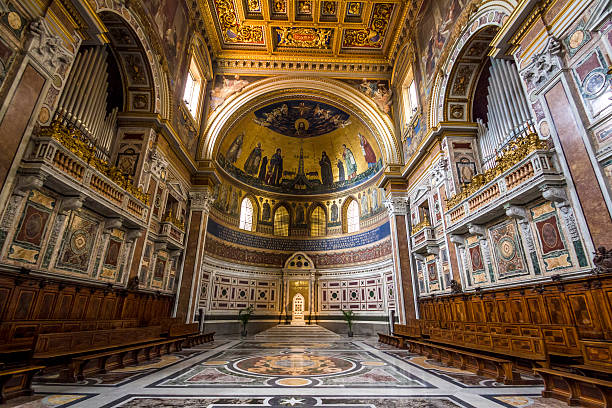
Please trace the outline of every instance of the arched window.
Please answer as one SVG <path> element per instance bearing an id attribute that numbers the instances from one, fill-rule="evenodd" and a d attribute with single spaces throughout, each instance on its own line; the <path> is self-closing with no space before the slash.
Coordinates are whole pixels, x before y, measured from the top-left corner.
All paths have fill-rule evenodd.
<path id="1" fill-rule="evenodd" d="M 312 212 L 310 219 L 310 236 L 326 236 L 326 216 L 324 210 L 318 205 Z"/>
<path id="2" fill-rule="evenodd" d="M 240 213 L 240 222 L 239 226 L 241 230 L 242 229 L 249 231 L 253 231 L 253 216 L 254 212 L 253 205 L 250 199 L 247 197 L 242 200 L 241 208 Z"/>
<path id="3" fill-rule="evenodd" d="M 346 221 L 347 219 L 347 233 L 351 233 L 359 231 L 359 210 L 358 203 L 354 200 L 352 200 L 348 207 Z"/>
<path id="4" fill-rule="evenodd" d="M 289 236 L 289 213 L 285 207 L 281 206 L 275 211 L 274 218 L 274 235 L 283 236 Z"/>

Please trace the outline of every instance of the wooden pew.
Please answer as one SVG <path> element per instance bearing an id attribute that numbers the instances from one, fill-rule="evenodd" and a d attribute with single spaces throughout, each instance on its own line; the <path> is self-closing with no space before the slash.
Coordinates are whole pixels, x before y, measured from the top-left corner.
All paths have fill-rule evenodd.
<path id="1" fill-rule="evenodd" d="M 204 343 L 208 342 L 212 342 L 214 337 L 215 332 L 209 333 L 199 333 L 199 323 L 184 324 L 176 323 L 170 326 L 169 331 L 169 337 L 184 337 L 185 339 L 183 346 L 187 348 L 195 346 Z"/>
<path id="2" fill-rule="evenodd" d="M 405 348 L 404 339 L 403 337 L 392 335 L 381 333 L 377 333 L 379 338 L 379 342 L 393 346 L 401 349 Z"/>
<path id="3" fill-rule="evenodd" d="M 138 327 L 139 323 L 138 319 L 89 320 L 79 320 L 69 319 L 65 320 L 51 319 L 44 320 L 19 320 L 4 322 L 0 323 L 0 353 L 6 351 L 12 351 L 16 349 L 32 348 L 35 337 L 39 334 L 69 332 L 84 331 L 101 330 Z"/>
<path id="4" fill-rule="evenodd" d="M 33 392 L 31 386 L 33 376 L 45 366 L 38 365 L 31 365 L 27 366 L 14 368 L 4 368 L 0 370 L 0 404 L 4 403 L 9 399 L 21 396 L 32 395 Z"/>
<path id="5" fill-rule="evenodd" d="M 45 365 L 59 365 L 63 367 L 60 373 L 60 381 L 72 382 L 83 379 L 85 374 L 105 371 L 111 367 L 122 366 L 128 363 L 137 363 L 173 351 L 180 350 L 183 338 L 177 338 L 165 339 L 160 337 L 161 326 L 134 328 L 66 333 L 52 333 L 38 335 L 35 345 L 33 356 L 33 361 L 48 363 Z"/>
<path id="6" fill-rule="evenodd" d="M 532 383 L 532 381 L 522 379 L 519 373 L 514 370 L 513 362 L 509 360 L 496 357 L 448 347 L 433 343 L 420 341 L 412 339 L 405 339 L 410 351 L 417 354 L 425 355 L 426 357 L 435 359 L 448 365 L 456 367 L 463 370 L 473 371 L 478 375 L 485 375 L 505 384 L 511 385 Z"/>
<path id="7" fill-rule="evenodd" d="M 176 351 L 180 351 L 180 342 L 175 339 L 164 340 L 111 350 L 104 352 L 86 355 L 72 358 L 69 371 L 69 377 L 81 382 L 87 374 L 101 373 L 105 373 L 109 370 L 116 368 L 122 368 L 130 364 L 135 364 Z"/>
<path id="8" fill-rule="evenodd" d="M 612 382 L 600 379 L 593 378 L 564 371 L 547 368 L 535 368 L 534 371 L 543 377 L 545 384 L 545 389 L 542 393 L 542 397 L 559 399 L 570 405 L 580 405 L 594 407 L 608 408 L 612 407 Z"/>

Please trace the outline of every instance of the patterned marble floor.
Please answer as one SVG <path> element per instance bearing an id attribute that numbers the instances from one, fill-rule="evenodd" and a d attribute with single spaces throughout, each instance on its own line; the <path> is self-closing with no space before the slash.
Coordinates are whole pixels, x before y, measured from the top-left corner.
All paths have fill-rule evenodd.
<path id="1" fill-rule="evenodd" d="M 445 366 L 409 352 L 378 344 L 374 338 L 339 338 L 332 341 L 288 340 L 285 336 L 277 341 L 269 338 L 262 340 L 255 339 L 221 338 L 212 343 L 169 355 L 143 365 L 112 371 L 89 378 L 78 384 L 58 384 L 53 377 L 39 378 L 34 387 L 36 395 L 20 404 L 18 400 L 10 405 L 30 408 L 49 407 L 164 407 L 253 408 L 276 407 L 370 408 L 431 407 L 435 408 L 480 407 L 546 408 L 568 406 L 558 401 L 540 397 L 542 386 L 505 386 L 490 379 Z"/>

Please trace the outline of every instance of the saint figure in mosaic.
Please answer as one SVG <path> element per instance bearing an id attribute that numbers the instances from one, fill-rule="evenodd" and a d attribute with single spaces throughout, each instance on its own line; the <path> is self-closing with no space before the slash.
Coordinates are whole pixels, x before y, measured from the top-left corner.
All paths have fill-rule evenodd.
<path id="1" fill-rule="evenodd" d="M 261 143 L 257 143 L 257 145 L 252 151 L 246 161 L 244 167 L 245 173 L 252 175 L 256 175 L 258 172 L 261 160 L 262 150 Z"/>
<path id="2" fill-rule="evenodd" d="M 354 156 L 351 150 L 343 143 L 343 157 L 345 161 L 346 165 L 346 169 L 347 175 L 349 180 L 353 179 L 357 173 L 357 164 L 355 160 Z"/>
<path id="3" fill-rule="evenodd" d="M 235 164 L 238 159 L 242 151 L 242 148 L 244 135 L 242 133 L 236 137 L 228 149 L 226 155 L 225 159 L 230 163 Z"/>
<path id="4" fill-rule="evenodd" d="M 319 162 L 321 169 L 321 180 L 323 185 L 331 185 L 333 182 L 333 175 L 332 171 L 331 162 L 325 151 L 323 151 L 322 156 Z"/>

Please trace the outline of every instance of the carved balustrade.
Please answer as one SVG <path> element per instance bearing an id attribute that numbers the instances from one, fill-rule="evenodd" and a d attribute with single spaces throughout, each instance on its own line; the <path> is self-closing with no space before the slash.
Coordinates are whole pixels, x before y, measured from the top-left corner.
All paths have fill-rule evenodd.
<path id="1" fill-rule="evenodd" d="M 57 125 L 51 125 L 32 135 L 28 151 L 19 171 L 23 175 L 38 175 L 45 180 L 44 183 L 65 195 L 81 195 L 91 200 L 92 205 L 100 208 L 109 215 L 115 214 L 140 227 L 145 224 L 148 211 L 149 201 L 148 196 L 135 186 L 115 167 L 100 159 L 95 156 L 95 151 L 84 142 L 75 131 L 70 131 Z"/>
<path id="2" fill-rule="evenodd" d="M 174 223 L 168 220 L 166 220 L 159 224 L 159 232 L 158 237 L 162 240 L 166 242 L 171 248 L 180 249 L 184 248 L 184 227 L 182 229 Z"/>
<path id="3" fill-rule="evenodd" d="M 419 226 L 419 228 L 413 228 L 413 232 L 411 236 L 412 244 L 412 251 L 416 253 L 427 253 L 427 246 L 436 246 L 436 238 L 435 229 L 427 224 L 426 226 Z"/>
<path id="4" fill-rule="evenodd" d="M 483 223 L 502 213 L 504 204 L 516 202 L 521 203 L 538 198 L 541 194 L 540 188 L 545 185 L 561 185 L 565 183 L 561 171 L 554 166 L 554 150 L 550 149 L 545 141 L 539 140 L 536 135 L 530 135 L 518 140 L 505 155 L 500 158 L 497 165 L 483 174 L 477 175 L 468 186 L 458 194 L 446 201 L 448 208 L 447 214 L 448 231 L 453 233 L 466 232 L 469 223 Z"/>

